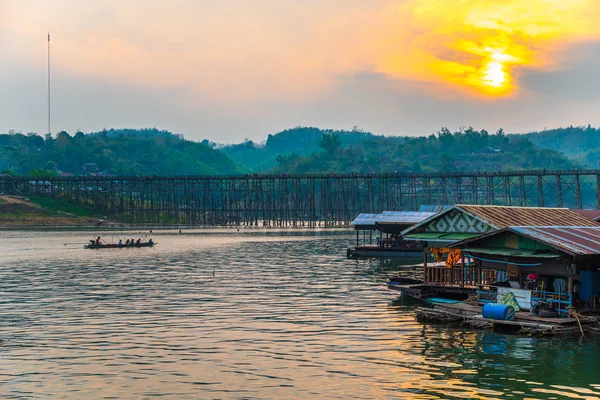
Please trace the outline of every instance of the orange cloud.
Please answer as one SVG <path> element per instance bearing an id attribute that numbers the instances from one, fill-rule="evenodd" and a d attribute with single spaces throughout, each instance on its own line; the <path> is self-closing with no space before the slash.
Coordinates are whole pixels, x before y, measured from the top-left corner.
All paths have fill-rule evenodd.
<path id="1" fill-rule="evenodd" d="M 53 65 L 56 71 L 67 74 L 149 87 L 186 89 L 190 95 L 221 102 L 238 103 L 247 107 L 256 101 L 294 101 L 319 96 L 336 88 L 338 76 L 364 72 L 373 72 L 415 83 L 415 87 L 439 95 L 440 91 L 486 97 L 507 96 L 519 92 L 518 71 L 523 68 L 560 69 L 565 60 L 563 52 L 573 42 L 600 39 L 600 31 L 596 22 L 600 16 L 600 0 L 372 0 L 320 1 L 287 2 L 232 0 L 225 2 L 175 1 L 167 7 L 159 0 L 146 0 L 143 12 L 135 5 L 115 0 L 88 3 L 70 0 L 55 0 L 54 2 L 34 1 L 35 7 L 20 6 L 21 2 L 12 3 L 10 33 L 17 48 L 41 66 L 45 64 L 43 44 L 47 27 L 53 34 Z"/>
<path id="2" fill-rule="evenodd" d="M 383 28 L 378 30 L 380 54 L 376 63 L 376 71 L 390 76 L 451 85 L 457 89 L 476 94 L 493 95 L 509 95 L 518 89 L 518 77 L 516 71 L 520 68 L 549 69 L 560 68 L 561 58 L 557 53 L 571 42 L 600 38 L 600 31 L 595 24 L 600 12 L 600 2 L 593 0 L 440 0 L 433 1 L 410 0 L 394 2 L 382 11 Z"/>

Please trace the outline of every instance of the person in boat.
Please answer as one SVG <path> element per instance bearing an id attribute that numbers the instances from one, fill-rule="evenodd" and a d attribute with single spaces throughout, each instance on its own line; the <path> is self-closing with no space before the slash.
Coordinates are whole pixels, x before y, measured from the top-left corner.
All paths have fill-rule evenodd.
<path id="1" fill-rule="evenodd" d="M 101 244 L 101 239 L 99 235 L 96 240 L 96 245 L 101 245 L 102 243 Z"/>
<path id="2" fill-rule="evenodd" d="M 128 246 L 130 244 L 130 240 L 128 239 L 127 238 L 125 245 Z"/>
<path id="3" fill-rule="evenodd" d="M 140 245 L 141 241 L 142 240 L 138 238 L 137 242 L 136 240 L 136 245 Z"/>
<path id="4" fill-rule="evenodd" d="M 148 242 L 151 246 L 153 243 L 153 241 L 151 237 Z"/>
<path id="5" fill-rule="evenodd" d="M 120 248 L 123 244 L 121 239 L 119 239 L 118 245 Z"/>

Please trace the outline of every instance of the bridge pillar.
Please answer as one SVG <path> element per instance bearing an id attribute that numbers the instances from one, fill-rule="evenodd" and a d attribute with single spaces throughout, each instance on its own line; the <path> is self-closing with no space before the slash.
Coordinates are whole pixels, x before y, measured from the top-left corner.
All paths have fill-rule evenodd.
<path id="1" fill-rule="evenodd" d="M 563 201 L 562 184 L 561 177 L 560 175 L 556 175 L 556 185 L 557 203 L 557 207 L 563 207 Z"/>
<path id="2" fill-rule="evenodd" d="M 543 184 L 543 180 L 541 175 L 540 174 L 537 178 L 538 198 L 538 206 L 540 207 L 544 207 L 544 201 Z"/>
<path id="3" fill-rule="evenodd" d="M 576 206 L 578 209 L 582 209 L 582 198 L 581 193 L 580 178 L 579 174 L 576 174 L 575 176 L 576 192 Z"/>

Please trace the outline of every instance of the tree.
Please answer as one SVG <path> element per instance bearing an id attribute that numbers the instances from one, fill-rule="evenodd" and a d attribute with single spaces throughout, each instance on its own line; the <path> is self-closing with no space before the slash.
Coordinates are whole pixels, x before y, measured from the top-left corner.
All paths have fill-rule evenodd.
<path id="1" fill-rule="evenodd" d="M 327 155 L 332 155 L 341 147 L 341 143 L 339 134 L 335 133 L 329 134 L 324 134 L 318 144 L 324 151 Z"/>
<path id="2" fill-rule="evenodd" d="M 31 171 L 30 171 L 28 175 L 33 178 L 40 179 L 48 178 L 52 178 L 57 176 L 57 172 L 44 169 L 35 169 Z"/>
<path id="3" fill-rule="evenodd" d="M 456 172 L 457 170 L 454 158 L 446 154 L 442 154 L 440 157 L 441 166 L 440 167 L 439 172 Z"/>

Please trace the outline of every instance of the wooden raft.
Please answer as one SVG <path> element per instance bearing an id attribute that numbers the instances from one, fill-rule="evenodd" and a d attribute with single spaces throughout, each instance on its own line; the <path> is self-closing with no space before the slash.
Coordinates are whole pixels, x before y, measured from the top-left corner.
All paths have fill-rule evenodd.
<path id="1" fill-rule="evenodd" d="M 455 322 L 459 322 L 464 326 L 476 329 L 499 329 L 504 328 L 514 330 L 518 330 L 519 334 L 530 335 L 538 335 L 581 334 L 589 332 L 596 333 L 600 332 L 600 325 L 597 321 L 590 319 L 581 320 L 581 327 L 576 318 L 544 318 L 533 316 L 525 312 L 516 312 L 514 321 L 497 320 L 485 318 L 481 315 L 482 307 L 476 305 L 461 303 L 454 304 L 437 304 L 432 308 L 416 308 L 416 317 L 419 321 L 451 323 Z"/>

